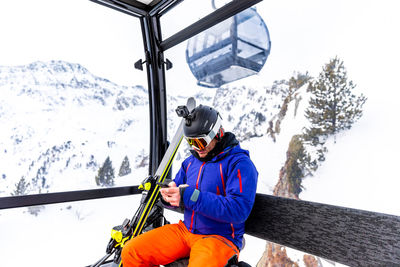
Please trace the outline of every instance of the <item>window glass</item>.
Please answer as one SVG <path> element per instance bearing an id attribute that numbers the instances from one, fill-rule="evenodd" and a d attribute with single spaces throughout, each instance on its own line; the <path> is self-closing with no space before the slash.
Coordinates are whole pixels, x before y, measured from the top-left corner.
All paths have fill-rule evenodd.
<path id="1" fill-rule="evenodd" d="M 140 195 L 65 203 L 42 206 L 4 210 L 0 212 L 1 236 L 0 246 L 2 253 L 2 266 L 58 266 L 62 267 L 73 266 L 90 266 L 106 255 L 105 251 L 110 238 L 110 234 L 113 227 L 121 224 L 125 218 L 131 219 L 134 213 L 134 208 L 140 203 Z M 22 251 L 25 256 L 20 256 Z"/>
<path id="2" fill-rule="evenodd" d="M 334 4 L 288 1 L 276 3 L 264 1 L 256 5 L 256 11 L 261 17 L 243 16 L 237 27 L 238 42 L 222 43 L 232 35 L 232 31 L 215 30 L 222 24 L 166 51 L 166 55 L 174 64 L 174 68 L 166 72 L 169 106 L 181 105 L 184 101 L 181 96 L 195 96 L 197 103 L 213 106 L 221 113 L 225 130 L 233 132 L 243 147 L 247 149 L 259 172 L 258 192 L 268 194 L 391 214 L 400 216 L 396 159 L 395 151 L 400 149 L 396 141 L 397 101 L 400 92 L 394 89 L 397 63 L 400 59 L 398 48 L 400 41 L 398 36 L 392 34 L 399 22 L 395 11 L 398 4 L 392 1 L 390 9 L 377 3 L 369 2 L 360 9 L 358 5 L 340 1 Z M 353 95 L 362 102 L 363 96 L 368 98 L 362 106 L 363 114 L 352 122 L 351 126 L 325 136 L 318 136 L 314 139 L 306 139 L 305 128 L 311 128 L 311 121 L 305 116 L 306 111 L 314 108 L 309 101 L 311 97 L 316 97 L 317 93 L 309 90 L 309 83 L 315 84 L 320 78 L 326 65 L 337 57 L 346 69 L 347 81 Z M 249 237 L 247 244 L 252 250 L 244 249 L 240 257 L 255 266 L 265 252 L 264 241 L 259 242 Z M 286 248 L 287 257 L 303 265 L 304 253 Z M 254 71 L 255 64 L 263 65 L 262 50 L 271 47 L 271 53 L 260 70 Z M 257 28 L 263 19 L 270 33 L 271 45 L 262 38 L 265 28 Z M 232 56 L 235 50 L 241 58 L 248 59 L 245 64 L 232 63 L 227 55 Z M 180 167 L 179 163 L 190 154 L 185 143 L 185 150 L 174 166 L 175 171 Z M 295 153 L 310 157 L 310 161 L 305 164 L 305 158 L 292 158 Z M 325 266 L 331 266 L 333 262 L 317 259 Z M 268 244 L 271 250 L 277 251 L 278 245 Z M 173 119 L 177 116 L 171 111 L 168 119 Z M 330 100 L 333 96 L 327 95 L 323 99 Z"/>
<path id="3" fill-rule="evenodd" d="M 252 44 L 253 46 L 257 46 L 264 49 L 268 49 L 270 44 L 268 39 L 269 35 L 264 25 L 265 25 L 261 16 L 257 13 L 255 8 L 251 8 L 244 11 L 238 14 L 237 19 L 237 30 L 238 38 L 245 42 Z"/>
<path id="4" fill-rule="evenodd" d="M 217 87 L 258 73 L 263 66 L 270 52 L 270 37 L 266 26 L 259 15 L 254 8 L 250 8 L 243 11 L 238 14 L 219 23 L 207 30 L 200 33 L 188 40 L 186 55 L 186 59 L 191 71 L 201 85 L 211 87 Z"/>
<path id="5" fill-rule="evenodd" d="M 135 178 L 138 173 L 147 173 L 149 136 L 148 109 L 148 98 L 145 72 L 133 69 L 133 63 L 143 56 L 143 50 L 139 19 L 88 1 L 52 1 L 42 0 L 17 2 L 9 1 L 0 3 L 0 21 L 2 36 L 0 44 L 0 89 L 1 93 L 0 108 L 0 196 L 32 194 L 137 184 Z"/>

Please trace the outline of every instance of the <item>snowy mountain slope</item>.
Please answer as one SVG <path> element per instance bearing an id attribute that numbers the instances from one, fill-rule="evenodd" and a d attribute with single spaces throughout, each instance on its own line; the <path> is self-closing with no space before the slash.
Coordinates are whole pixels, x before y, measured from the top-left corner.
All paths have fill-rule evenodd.
<path id="1" fill-rule="evenodd" d="M 303 115 L 305 109 L 308 105 L 309 94 L 307 91 L 307 86 L 303 86 L 296 91 L 291 101 L 288 102 L 286 114 L 283 118 L 280 125 L 281 129 L 280 133 L 275 135 L 275 141 L 267 133 L 260 137 L 254 137 L 249 140 L 243 141 L 241 145 L 250 151 L 250 155 L 259 172 L 259 178 L 257 190 L 259 193 L 273 194 L 273 190 L 279 178 L 279 173 L 286 160 L 286 154 L 289 143 L 293 135 L 301 134 L 303 127 L 307 125 L 306 119 Z M 276 114 L 272 117 L 272 118 L 276 118 Z"/>
<path id="2" fill-rule="evenodd" d="M 7 67 L 0 67 L 0 91 L 2 95 L 0 102 L 0 121 L 2 128 L 0 135 L 0 180 L 2 191 L 7 194 L 12 192 L 15 184 L 23 177 L 30 183 L 32 192 L 73 190 L 95 186 L 94 179 L 98 168 L 109 154 L 114 162 L 114 168 L 118 170 L 124 156 L 128 155 L 132 162 L 143 151 L 147 151 L 148 133 L 137 130 L 149 128 L 146 118 L 147 111 L 147 91 L 140 86 L 130 88 L 117 85 L 107 80 L 94 76 L 82 66 L 60 61 L 45 62 L 36 62 L 27 66 Z M 134 135 L 139 142 L 131 143 Z"/>
<path id="3" fill-rule="evenodd" d="M 28 96 L 49 108 L 53 106 L 65 106 L 69 101 L 79 105 L 94 101 L 103 105 L 110 104 L 110 100 L 114 101 L 114 108 L 121 110 L 131 105 L 143 104 L 147 103 L 147 97 L 146 92 L 143 87 L 139 86 L 129 90 L 126 86 L 119 86 L 105 79 L 92 75 L 87 69 L 80 65 L 61 61 L 42 62 L 38 61 L 25 66 L 18 66 L 12 67 L 0 66 L 0 87 L 9 89 L 19 96 L 24 95 Z M 124 94 L 123 98 L 119 97 Z"/>
<path id="4" fill-rule="evenodd" d="M 331 137 L 327 142 L 328 153 L 326 159 L 317 170 L 314 176 L 304 180 L 305 191 L 301 193 L 300 198 L 307 200 L 384 213 L 400 216 L 400 198 L 398 191 L 400 184 L 398 169 L 398 159 L 397 152 L 400 148 L 397 138 L 398 132 L 398 112 L 396 102 L 399 98 L 383 99 L 371 96 L 366 105 L 364 115 L 350 130 L 341 132 L 335 137 Z"/>
<path id="5" fill-rule="evenodd" d="M 217 107 L 219 111 L 222 115 L 224 120 L 224 125 L 227 125 L 227 128 L 235 133 L 239 140 L 245 140 L 254 137 L 260 137 L 267 134 L 269 123 L 279 112 L 284 99 L 288 94 L 288 84 L 281 84 L 278 86 L 271 86 L 262 88 L 232 87 L 222 87 L 217 89 L 212 106 Z"/>

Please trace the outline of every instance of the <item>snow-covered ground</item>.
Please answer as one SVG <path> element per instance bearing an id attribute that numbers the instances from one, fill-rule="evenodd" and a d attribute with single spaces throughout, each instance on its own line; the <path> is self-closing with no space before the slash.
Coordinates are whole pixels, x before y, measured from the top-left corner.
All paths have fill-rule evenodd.
<path id="1" fill-rule="evenodd" d="M 398 161 L 397 152 L 400 146 L 397 140 L 399 126 L 397 124 L 399 114 L 396 105 L 390 104 L 391 100 L 380 102 L 373 99 L 366 103 L 364 115 L 350 130 L 339 133 L 336 137 L 336 144 L 334 138 L 329 139 L 327 144 L 328 150 L 326 160 L 319 168 L 313 177 L 306 178 L 303 184 L 306 189 L 300 194 L 300 198 L 307 200 L 354 208 L 368 210 L 400 216 L 400 210 L 398 189 L 400 185 L 400 176 L 398 172 Z"/>

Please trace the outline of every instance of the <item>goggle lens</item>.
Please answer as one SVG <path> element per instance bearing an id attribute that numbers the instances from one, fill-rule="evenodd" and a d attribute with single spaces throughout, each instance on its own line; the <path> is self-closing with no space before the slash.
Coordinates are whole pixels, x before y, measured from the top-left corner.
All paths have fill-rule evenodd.
<path id="1" fill-rule="evenodd" d="M 202 150 L 208 145 L 207 141 L 203 138 L 189 138 L 187 137 L 186 139 L 189 144 L 190 145 L 200 150 Z"/>

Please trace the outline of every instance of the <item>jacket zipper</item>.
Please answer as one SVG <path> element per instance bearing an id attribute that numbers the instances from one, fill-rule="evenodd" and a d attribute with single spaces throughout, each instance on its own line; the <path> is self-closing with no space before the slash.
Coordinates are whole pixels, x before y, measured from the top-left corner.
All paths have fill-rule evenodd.
<path id="1" fill-rule="evenodd" d="M 204 167 L 205 163 L 204 161 L 200 167 L 196 183 L 196 189 L 199 189 L 199 184 L 200 178 L 202 175 L 203 165 Z M 189 232 L 192 232 L 193 234 L 193 227 L 195 214 L 194 210 L 192 210 L 191 223 L 189 230 Z"/>

